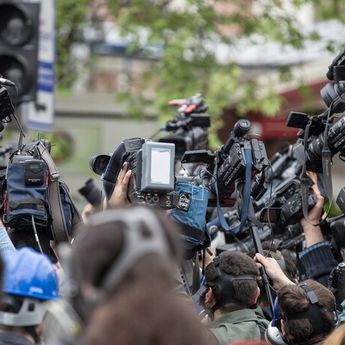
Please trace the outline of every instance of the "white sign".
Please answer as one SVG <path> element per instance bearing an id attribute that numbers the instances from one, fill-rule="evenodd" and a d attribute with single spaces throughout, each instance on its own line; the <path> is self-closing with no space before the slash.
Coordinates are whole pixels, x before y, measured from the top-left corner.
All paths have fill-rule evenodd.
<path id="1" fill-rule="evenodd" d="M 23 113 L 25 120 L 25 126 L 30 129 L 41 131 L 52 131 L 54 126 L 55 100 L 54 96 L 55 76 L 54 70 L 55 60 L 55 0 L 40 0 L 31 2 L 40 2 L 40 15 L 39 38 L 38 65 L 37 102 L 28 104 L 26 109 L 23 109 Z"/>

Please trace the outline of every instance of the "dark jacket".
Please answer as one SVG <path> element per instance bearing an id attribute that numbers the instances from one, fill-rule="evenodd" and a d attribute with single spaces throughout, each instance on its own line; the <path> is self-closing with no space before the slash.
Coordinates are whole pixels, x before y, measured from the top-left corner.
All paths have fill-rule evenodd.
<path id="1" fill-rule="evenodd" d="M 330 273 L 333 268 L 337 266 L 337 262 L 334 257 L 331 249 L 331 245 L 326 241 L 321 242 L 317 243 L 310 247 L 299 253 L 299 258 L 302 265 L 305 271 L 307 278 L 315 280 L 327 287 L 328 283 L 328 278 Z"/>
<path id="2" fill-rule="evenodd" d="M 209 326 L 210 330 L 212 331 L 220 345 L 226 345 L 235 340 L 256 339 L 263 339 L 265 331 L 269 323 L 264 317 L 260 309 L 243 309 L 234 311 L 226 314 L 214 321 Z"/>
<path id="3" fill-rule="evenodd" d="M 0 345 L 33 345 L 33 343 L 31 342 L 26 338 L 22 335 L 14 332 L 6 332 L 0 331 Z"/>

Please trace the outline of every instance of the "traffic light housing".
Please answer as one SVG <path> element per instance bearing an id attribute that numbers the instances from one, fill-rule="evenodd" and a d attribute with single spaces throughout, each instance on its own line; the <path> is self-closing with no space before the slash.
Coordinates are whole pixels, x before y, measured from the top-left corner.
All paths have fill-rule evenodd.
<path id="1" fill-rule="evenodd" d="M 27 3 L 23 1 L 13 0 L 0 0 L 0 73 L 3 77 L 12 81 L 16 84 L 18 92 L 17 100 L 13 99 L 15 92 L 12 87 L 7 87 L 12 99 L 17 103 L 33 101 L 36 99 L 38 64 L 39 21 L 39 3 Z"/>

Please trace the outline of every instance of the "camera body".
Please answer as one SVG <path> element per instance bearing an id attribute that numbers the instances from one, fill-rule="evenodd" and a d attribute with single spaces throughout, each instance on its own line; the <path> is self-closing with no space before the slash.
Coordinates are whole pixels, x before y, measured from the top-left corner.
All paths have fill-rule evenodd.
<path id="1" fill-rule="evenodd" d="M 128 168 L 132 171 L 132 176 L 129 183 L 128 192 L 128 198 L 131 203 L 166 208 L 178 208 L 187 211 L 191 200 L 189 193 L 175 193 L 175 145 L 170 143 L 153 142 L 140 138 L 131 138 L 123 141 L 121 145 L 122 149 L 121 158 L 115 151 L 108 164 L 113 166 L 116 162 L 120 170 L 120 162 L 128 162 Z M 111 170 L 107 168 L 106 174 Z M 115 177 L 115 174 L 110 175 Z"/>
<path id="2" fill-rule="evenodd" d="M 156 206 L 166 208 L 172 208 L 177 204 L 173 194 L 175 182 L 175 145 L 170 143 L 161 143 L 145 141 L 139 150 L 131 152 L 128 157 L 129 168 L 133 173 L 133 177 L 130 182 L 128 196 L 131 202 L 138 204 L 144 204 L 152 206 Z"/>
<path id="3" fill-rule="evenodd" d="M 323 97 L 326 104 L 333 106 L 324 113 L 317 116 L 309 117 L 304 113 L 294 112 L 290 113 L 287 122 L 287 127 L 300 128 L 299 138 L 295 144 L 290 146 L 288 150 L 277 154 L 273 160 L 271 166 L 271 170 L 267 175 L 266 183 L 266 188 L 259 194 L 254 202 L 254 207 L 257 215 L 262 222 L 271 222 L 278 226 L 274 227 L 282 232 L 286 226 L 296 223 L 303 216 L 303 212 L 301 192 L 301 174 L 305 165 L 306 170 L 315 172 L 319 174 L 323 174 L 323 161 L 327 159 L 325 148 L 329 151 L 330 158 L 339 152 L 341 159 L 345 154 L 345 116 L 343 113 L 335 123 L 328 123 L 329 116 L 336 111 L 345 110 L 345 105 L 342 98 L 343 93 L 337 93 L 332 96 L 332 101 Z M 306 201 L 306 207 L 310 210 L 316 203 L 316 199 L 311 192 Z M 322 185 L 319 185 L 320 192 L 325 194 Z M 323 178 L 318 177 L 319 183 L 323 182 Z M 309 179 L 309 190 L 311 187 L 311 182 Z M 344 109 L 339 106 L 344 103 Z M 339 227 L 339 222 L 333 226 Z M 325 91 L 320 94 L 325 95 Z"/>
<path id="4" fill-rule="evenodd" d="M 102 203 L 102 191 L 95 185 L 94 180 L 90 178 L 85 182 L 84 186 L 79 189 L 78 192 L 85 197 L 86 200 L 96 209 L 101 207 Z"/>
<path id="5" fill-rule="evenodd" d="M 299 140 L 299 144 L 304 145 L 304 152 L 307 158 L 306 163 L 307 170 L 322 173 L 322 154 L 325 144 L 325 139 L 326 141 L 332 157 L 339 152 L 341 157 L 345 157 L 345 114 L 342 114 L 340 118 L 334 123 L 327 124 L 327 112 L 314 117 L 310 117 L 303 113 L 292 112 L 289 115 L 287 122 L 287 126 L 301 129 L 299 135 L 300 139 L 304 137 L 306 125 L 310 121 L 309 135 L 307 139 L 307 142 L 302 144 L 302 139 Z M 325 129 L 328 125 L 327 132 L 327 137 L 325 137 Z"/>
<path id="6" fill-rule="evenodd" d="M 292 225 L 298 223 L 303 216 L 301 192 L 301 184 L 299 179 L 294 174 L 285 179 L 272 190 L 268 188 L 262 197 L 254 202 L 254 206 L 257 218 L 263 223 L 274 223 L 274 231 L 277 233 L 284 231 L 288 225 Z M 310 210 L 316 204 L 317 200 L 313 194 L 308 195 L 308 209 Z M 309 180 L 309 187 L 311 188 L 312 184 Z"/>
<path id="7" fill-rule="evenodd" d="M 8 92 L 6 88 L 1 86 L 0 87 L 0 121 L 3 121 L 9 119 L 14 112 L 14 108 L 12 103 Z M 1 123 L 2 128 L 1 131 L 4 128 L 2 124 Z"/>
<path id="8" fill-rule="evenodd" d="M 257 196 L 253 203 L 255 212 L 258 219 L 263 223 L 271 223 L 275 233 L 281 233 L 287 230 L 288 226 L 298 223 L 303 216 L 303 212 L 301 192 L 301 183 L 300 176 L 302 171 L 304 159 L 304 146 L 299 143 L 291 145 L 283 151 L 276 154 L 272 160 L 271 165 L 266 174 L 265 186 Z M 317 202 L 316 197 L 310 192 L 307 201 L 307 207 L 309 211 Z M 312 182 L 308 177 L 308 187 L 311 192 Z"/>
<path id="9" fill-rule="evenodd" d="M 206 113 L 208 107 L 205 102 L 204 98 L 200 93 L 186 99 L 176 99 L 169 101 L 168 105 L 177 107 L 177 116 L 168 122 L 160 129 L 169 133 L 169 134 L 158 139 L 159 142 L 171 143 L 175 144 L 175 151 L 176 159 L 180 160 L 185 151 L 207 149 L 208 147 L 208 129 L 210 126 L 210 117 Z"/>
<path id="10" fill-rule="evenodd" d="M 200 177 L 203 184 L 207 186 L 213 194 L 210 195 L 209 206 L 216 206 L 217 199 L 224 206 L 234 206 L 237 199 L 236 190 L 245 180 L 246 159 L 245 154 L 246 149 L 250 150 L 252 165 L 252 177 L 257 177 L 252 189 L 254 195 L 259 187 L 263 182 L 264 178 L 264 172 L 269 163 L 263 142 L 257 139 L 248 137 L 251 125 L 249 121 L 245 119 L 241 119 L 235 125 L 223 147 L 219 151 L 213 152 L 206 150 L 186 151 L 181 161 L 182 164 L 193 163 L 198 163 L 204 165 L 201 169 Z"/>
<path id="11" fill-rule="evenodd" d="M 328 283 L 328 287 L 332 292 L 336 298 L 336 302 L 337 306 L 340 306 L 345 299 L 345 262 L 340 262 L 337 267 L 334 268 L 331 273 L 329 277 Z"/>

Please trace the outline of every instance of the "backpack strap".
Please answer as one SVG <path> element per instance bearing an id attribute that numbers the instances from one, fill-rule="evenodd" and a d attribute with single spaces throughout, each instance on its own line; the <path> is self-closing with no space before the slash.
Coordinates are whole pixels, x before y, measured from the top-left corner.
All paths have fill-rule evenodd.
<path id="1" fill-rule="evenodd" d="M 49 173 L 49 178 L 48 197 L 50 205 L 52 220 L 51 226 L 52 232 L 53 237 L 56 242 L 69 242 L 71 241 L 66 224 L 65 217 L 61 200 L 59 185 L 59 180 L 60 174 L 53 160 L 46 147 L 40 142 L 37 145 L 38 152 L 47 165 Z"/>
<path id="2" fill-rule="evenodd" d="M 72 209 L 71 229 L 72 230 L 68 233 L 71 234 L 73 234 L 75 229 L 79 224 L 83 222 L 80 214 L 71 196 L 70 195 L 69 189 L 65 182 L 63 181 L 59 181 L 60 186 L 65 192 L 68 196 L 68 201 Z"/>

